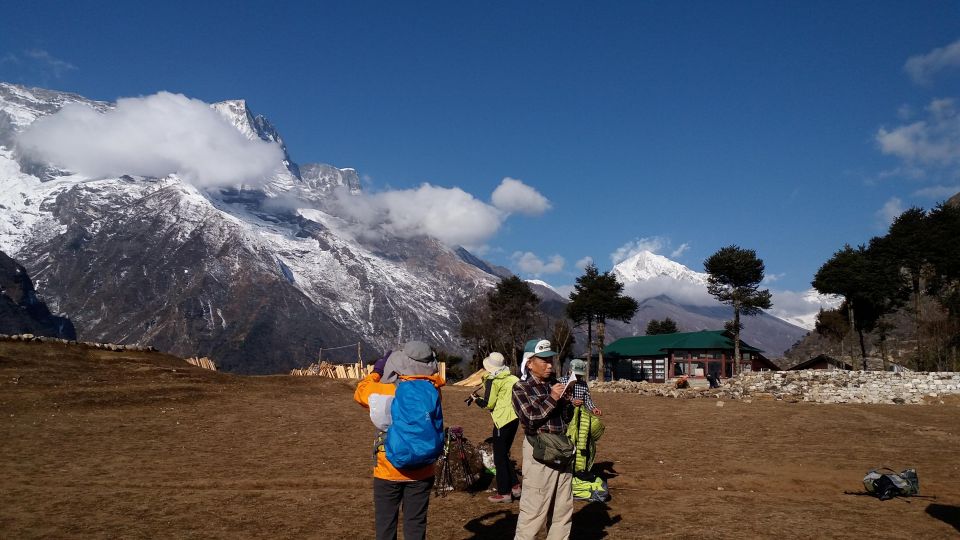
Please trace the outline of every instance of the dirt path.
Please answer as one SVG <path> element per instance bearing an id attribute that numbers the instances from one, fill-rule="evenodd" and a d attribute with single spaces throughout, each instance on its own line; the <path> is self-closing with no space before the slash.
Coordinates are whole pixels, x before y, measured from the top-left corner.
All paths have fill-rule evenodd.
<path id="1" fill-rule="evenodd" d="M 106 352 L 47 345 L 0 343 L 0 537 L 249 538 L 369 538 L 373 536 L 369 446 L 374 432 L 363 410 L 352 402 L 351 384 L 318 378 L 242 377 L 207 372 L 159 354 Z M 855 538 L 957 538 L 960 534 L 960 407 L 957 403 L 933 406 L 821 405 L 762 401 L 750 403 L 648 398 L 623 394 L 597 394 L 594 399 L 604 410 L 608 424 L 597 458 L 609 468 L 612 499 L 608 505 L 577 503 L 573 538 Z M 487 503 L 485 495 L 456 493 L 430 501 L 430 538 L 511 538 L 517 507 Z M 918 468 L 922 493 L 938 498 L 887 501 L 843 493 L 863 490 L 859 482 L 868 469 L 880 465 Z M 462 404 L 468 390 L 444 389 L 446 423 L 464 426 L 467 436 L 477 442 L 490 434 L 489 418 L 479 409 Z"/>

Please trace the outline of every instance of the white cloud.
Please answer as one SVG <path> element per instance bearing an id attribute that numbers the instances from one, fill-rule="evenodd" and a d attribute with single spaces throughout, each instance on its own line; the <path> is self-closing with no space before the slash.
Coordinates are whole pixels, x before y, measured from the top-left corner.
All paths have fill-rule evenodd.
<path id="1" fill-rule="evenodd" d="M 674 259 L 680 257 L 684 253 L 690 249 L 689 243 L 682 243 L 678 248 L 671 252 L 670 257 Z"/>
<path id="2" fill-rule="evenodd" d="M 914 110 L 912 105 L 908 104 L 902 104 L 897 111 L 897 116 L 900 120 L 905 121 L 910 120 L 914 115 Z"/>
<path id="3" fill-rule="evenodd" d="M 719 304 L 707 291 L 706 286 L 693 282 L 675 279 L 665 276 L 659 276 L 641 281 L 625 283 L 624 293 L 640 301 L 663 295 L 668 296 L 676 302 L 687 305 L 706 306 L 711 306 Z"/>
<path id="4" fill-rule="evenodd" d="M 890 225 L 896 217 L 903 213 L 904 210 L 901 199 L 892 196 L 875 214 L 882 226 L 886 227 Z"/>
<path id="5" fill-rule="evenodd" d="M 960 116 L 953 99 L 938 99 L 932 101 L 925 109 L 925 118 L 911 123 L 898 126 L 891 129 L 880 128 L 875 137 L 881 152 L 894 156 L 902 160 L 902 167 L 897 170 L 909 172 L 909 176 L 916 178 L 930 176 L 930 172 L 941 170 L 954 175 L 960 171 Z"/>
<path id="6" fill-rule="evenodd" d="M 918 190 L 913 193 L 913 196 L 937 200 L 947 199 L 960 192 L 960 185 L 947 186 L 941 185 L 936 186 L 932 186 Z"/>
<path id="7" fill-rule="evenodd" d="M 781 279 L 786 276 L 786 273 L 780 273 L 778 274 L 767 274 L 764 276 L 763 283 L 768 284 L 775 282 Z"/>
<path id="8" fill-rule="evenodd" d="M 42 65 L 50 71 L 54 77 L 60 78 L 66 71 L 77 70 L 76 66 L 66 61 L 57 58 L 53 56 L 47 51 L 40 49 L 32 49 L 24 51 L 24 55 Z"/>
<path id="9" fill-rule="evenodd" d="M 514 253 L 511 257 L 514 263 L 522 272 L 536 276 L 543 274 L 549 274 L 558 273 L 564 269 L 565 259 L 559 255 L 554 255 L 546 262 L 542 260 L 532 252 L 518 252 Z"/>
<path id="10" fill-rule="evenodd" d="M 575 262 L 574 267 L 579 270 L 583 271 L 586 267 L 594 262 L 593 258 L 590 256 L 586 256 Z"/>
<path id="11" fill-rule="evenodd" d="M 557 293 L 565 298 L 569 298 L 570 294 L 575 291 L 574 284 L 565 284 L 563 285 L 555 286 L 554 289 Z"/>
<path id="12" fill-rule="evenodd" d="M 842 299 L 833 295 L 821 295 L 813 289 L 805 291 L 771 290 L 773 307 L 769 310 L 770 314 L 811 331 L 815 325 L 816 317 L 821 308 L 825 310 L 834 309 L 840 305 Z"/>
<path id="13" fill-rule="evenodd" d="M 459 188 L 448 188 L 424 184 L 415 189 L 393 190 L 376 193 L 351 194 L 343 187 L 334 191 L 336 206 L 343 215 L 357 221 L 364 229 L 378 228 L 396 236 L 405 237 L 424 235 L 433 237 L 448 245 L 461 245 L 473 251 L 482 251 L 482 244 L 497 232 L 506 216 L 502 211 L 481 201 Z"/>
<path id="14" fill-rule="evenodd" d="M 197 186 L 229 185 L 259 183 L 282 165 L 283 153 L 278 145 L 260 140 L 249 140 L 206 103 L 177 94 L 162 92 L 151 96 L 119 99 L 114 109 L 102 114 L 84 105 L 68 104 L 58 113 L 38 119 L 18 137 L 18 148 L 33 159 L 54 164 L 93 178 L 129 175 L 160 177 L 175 173 Z"/>
<path id="15" fill-rule="evenodd" d="M 934 75 L 946 69 L 960 67 L 960 39 L 946 46 L 935 49 L 926 54 L 910 57 L 904 65 L 904 69 L 917 84 L 926 85 L 931 83 Z"/>
<path id="16" fill-rule="evenodd" d="M 506 212 L 537 216 L 542 214 L 551 208 L 549 200 L 533 188 L 516 179 L 505 177 L 492 194 L 491 199 L 494 206 Z"/>
<path id="17" fill-rule="evenodd" d="M 665 247 L 668 242 L 664 238 L 655 236 L 650 237 L 639 238 L 629 241 L 622 246 L 616 249 L 610 256 L 612 263 L 615 265 L 625 260 L 642 251 L 649 251 L 653 253 L 657 253 Z"/>
<path id="18" fill-rule="evenodd" d="M 402 237 L 425 235 L 433 237 L 450 246 L 460 245 L 477 254 L 487 253 L 491 248 L 484 243 L 498 232 L 504 221 L 514 212 L 532 215 L 550 208 L 547 200 L 535 190 L 517 180 L 505 178 L 490 197 L 495 204 L 489 204 L 456 187 L 451 188 L 436 186 L 426 183 L 414 189 L 395 190 L 389 189 L 381 192 L 352 194 L 346 189 L 335 189 L 333 195 L 333 211 L 359 225 L 358 236 L 376 236 L 381 231 Z M 554 268 L 563 265 L 563 258 L 557 256 L 538 267 L 534 261 L 525 260 L 525 264 L 539 269 L 525 272 L 534 274 L 558 272 Z"/>

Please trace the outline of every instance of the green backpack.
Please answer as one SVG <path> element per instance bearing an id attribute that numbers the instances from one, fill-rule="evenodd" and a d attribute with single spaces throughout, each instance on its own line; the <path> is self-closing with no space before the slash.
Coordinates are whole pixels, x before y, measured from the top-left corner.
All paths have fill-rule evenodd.
<path id="1" fill-rule="evenodd" d="M 568 426 L 567 435 L 573 443 L 575 450 L 573 472 L 589 471 L 592 467 L 595 460 L 596 450 L 596 442 L 603 435 L 605 427 L 600 418 L 590 412 L 586 407 L 582 405 L 574 408 L 574 415 Z"/>

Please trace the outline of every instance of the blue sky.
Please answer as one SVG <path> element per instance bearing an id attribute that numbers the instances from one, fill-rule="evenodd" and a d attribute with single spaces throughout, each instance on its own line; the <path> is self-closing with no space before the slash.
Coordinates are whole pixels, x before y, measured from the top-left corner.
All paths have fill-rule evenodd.
<path id="1" fill-rule="evenodd" d="M 486 202 L 505 177 L 518 179 L 547 198 L 551 209 L 537 215 L 514 214 L 483 244 L 485 258 L 558 286 L 572 283 L 580 271 L 575 264 L 590 256 L 602 270 L 612 267 L 612 255 L 646 245 L 700 272 L 704 258 L 729 243 L 755 249 L 764 262 L 774 290 L 805 290 L 817 268 L 844 243 L 857 244 L 884 232 L 890 216 L 912 205 L 928 208 L 960 190 L 960 117 L 952 100 L 960 98 L 960 7 L 957 2 L 870 2 L 675 2 L 435 2 L 164 2 L 148 7 L 126 2 L 21 2 L 4 6 L 0 29 L 0 80 L 69 91 L 102 101 L 167 91 L 209 102 L 241 97 L 278 127 L 294 160 L 357 168 L 370 192 L 415 188 L 423 183 L 459 188 Z"/>

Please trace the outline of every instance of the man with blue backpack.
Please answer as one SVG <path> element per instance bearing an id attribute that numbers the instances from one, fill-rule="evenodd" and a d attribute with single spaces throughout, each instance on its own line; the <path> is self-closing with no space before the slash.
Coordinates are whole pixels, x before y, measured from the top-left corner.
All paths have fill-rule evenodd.
<path id="1" fill-rule="evenodd" d="M 409 341 L 399 350 L 390 352 L 376 363 L 372 373 L 360 381 L 354 395 L 355 401 L 369 410 L 371 420 L 377 429 L 373 450 L 375 462 L 373 486 L 376 538 L 380 540 L 396 540 L 400 508 L 404 516 L 404 537 L 409 540 L 426 538 L 427 514 L 430 494 L 434 481 L 434 464 L 444 448 L 443 421 L 439 389 L 445 383 L 438 373 L 438 365 L 434 353 L 427 344 L 420 341 Z"/>

